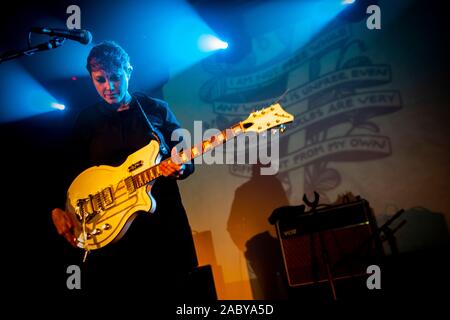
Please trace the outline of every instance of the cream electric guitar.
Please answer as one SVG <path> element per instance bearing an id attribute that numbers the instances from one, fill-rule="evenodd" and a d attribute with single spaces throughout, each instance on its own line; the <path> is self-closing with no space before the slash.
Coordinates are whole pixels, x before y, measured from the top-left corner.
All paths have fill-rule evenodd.
<path id="1" fill-rule="evenodd" d="M 129 156 L 123 164 L 117 167 L 102 165 L 89 168 L 76 177 L 70 186 L 67 195 L 66 210 L 75 222 L 75 234 L 78 246 L 88 251 L 102 248 L 111 243 L 120 239 L 127 231 L 138 211 L 154 212 L 157 205 L 150 192 L 153 182 L 162 175 L 159 165 L 159 144 L 153 139 L 149 144 Z M 183 162 L 187 162 L 206 152 L 243 133 L 252 131 L 259 133 L 267 130 L 293 121 L 294 117 L 283 110 L 281 106 L 277 103 L 262 110 L 251 113 L 247 119 L 192 147 L 189 152 L 183 151 L 177 154 Z M 163 161 L 171 161 L 170 157 Z"/>

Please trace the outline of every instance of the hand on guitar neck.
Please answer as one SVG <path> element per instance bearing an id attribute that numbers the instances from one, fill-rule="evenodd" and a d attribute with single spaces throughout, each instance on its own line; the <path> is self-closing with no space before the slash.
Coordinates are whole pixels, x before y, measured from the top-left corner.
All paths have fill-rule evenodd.
<path id="1" fill-rule="evenodd" d="M 185 165 L 183 164 L 177 164 L 170 160 L 169 161 L 165 161 L 161 162 L 160 166 L 159 166 L 162 172 L 163 176 L 177 178 L 184 174 Z"/>

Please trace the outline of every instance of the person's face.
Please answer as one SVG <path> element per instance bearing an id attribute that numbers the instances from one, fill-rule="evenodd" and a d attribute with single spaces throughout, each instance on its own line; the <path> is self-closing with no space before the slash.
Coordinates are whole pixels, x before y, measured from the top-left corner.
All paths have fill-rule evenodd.
<path id="1" fill-rule="evenodd" d="M 119 68 L 113 72 L 107 72 L 101 69 L 97 71 L 92 71 L 91 76 L 93 83 L 99 95 L 109 104 L 118 104 L 125 101 L 127 95 L 128 89 L 128 85 L 130 74 L 126 72 L 123 68 Z"/>

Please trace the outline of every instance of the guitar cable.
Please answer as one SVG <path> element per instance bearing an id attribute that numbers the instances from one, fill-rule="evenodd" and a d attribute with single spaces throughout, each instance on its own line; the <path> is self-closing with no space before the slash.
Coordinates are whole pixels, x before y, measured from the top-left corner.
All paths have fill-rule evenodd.
<path id="1" fill-rule="evenodd" d="M 83 242 L 84 244 L 83 249 L 85 250 L 83 258 L 83 263 L 85 263 L 87 259 L 87 257 L 90 251 L 86 246 L 87 244 L 87 240 L 86 223 L 86 214 L 83 209 L 82 212 L 82 224 Z"/>

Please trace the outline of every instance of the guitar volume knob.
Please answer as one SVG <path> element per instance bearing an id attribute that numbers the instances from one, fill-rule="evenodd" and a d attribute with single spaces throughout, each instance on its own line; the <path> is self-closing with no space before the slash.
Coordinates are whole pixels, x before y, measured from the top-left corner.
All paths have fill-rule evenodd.
<path id="1" fill-rule="evenodd" d="M 93 230 L 91 234 L 93 235 L 97 235 L 103 232 L 101 231 L 103 230 L 101 230 L 97 228 Z"/>
<path id="2" fill-rule="evenodd" d="M 107 223 L 103 225 L 102 226 L 103 231 L 104 230 L 108 230 L 111 229 L 111 225 Z"/>

